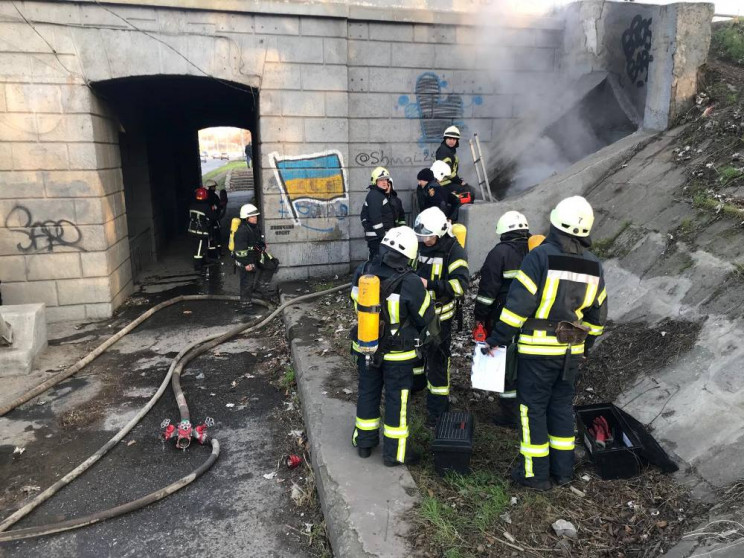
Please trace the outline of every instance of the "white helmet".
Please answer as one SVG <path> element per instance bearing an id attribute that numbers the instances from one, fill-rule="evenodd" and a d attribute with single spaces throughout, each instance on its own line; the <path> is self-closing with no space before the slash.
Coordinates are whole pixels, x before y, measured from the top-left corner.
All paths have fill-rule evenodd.
<path id="1" fill-rule="evenodd" d="M 437 207 L 431 207 L 421 212 L 416 218 L 414 226 L 414 231 L 417 236 L 422 237 L 436 236 L 440 238 L 450 230 L 450 226 L 444 213 Z"/>
<path id="2" fill-rule="evenodd" d="M 594 216 L 592 208 L 585 198 L 578 196 L 573 196 L 560 201 L 552 211 L 550 215 L 550 221 L 553 226 L 573 236 L 580 237 L 585 237 L 589 236 L 594 220 Z"/>
<path id="3" fill-rule="evenodd" d="M 241 206 L 239 214 L 240 218 L 243 219 L 254 216 L 258 216 L 260 214 L 256 206 L 252 204 L 246 204 Z"/>
<path id="4" fill-rule="evenodd" d="M 459 128 L 453 125 L 446 128 L 443 134 L 443 138 L 453 138 L 458 140 L 462 137 L 461 136 Z"/>
<path id="5" fill-rule="evenodd" d="M 440 181 L 451 174 L 451 169 L 449 165 L 443 161 L 437 159 L 432 165 L 430 169 L 433 173 L 436 180 Z"/>
<path id="6" fill-rule="evenodd" d="M 496 234 L 501 235 L 505 233 L 520 230 L 529 230 L 529 225 L 524 215 L 516 211 L 508 211 L 499 218 L 496 228 Z"/>
<path id="7" fill-rule="evenodd" d="M 387 246 L 403 255 L 410 260 L 416 260 L 418 252 L 418 238 L 412 229 L 406 226 L 402 226 L 393 228 L 387 231 L 380 245 Z"/>

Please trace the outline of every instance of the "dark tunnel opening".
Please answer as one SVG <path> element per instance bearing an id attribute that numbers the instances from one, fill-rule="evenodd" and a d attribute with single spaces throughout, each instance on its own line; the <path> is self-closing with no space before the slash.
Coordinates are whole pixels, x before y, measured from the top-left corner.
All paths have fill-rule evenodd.
<path id="1" fill-rule="evenodd" d="M 260 132 L 258 124 L 258 90 L 246 86 L 205 77 L 175 76 L 141 76 L 103 81 L 92 84 L 93 90 L 108 104 L 120 122 L 119 138 L 133 279 L 136 279 L 145 266 L 161 259 L 175 239 L 185 236 L 188 222 L 188 209 L 195 188 L 201 185 L 201 173 L 198 131 L 205 128 L 227 126 L 249 130 L 253 137 L 253 160 L 260 160 Z M 253 165 L 253 184 L 260 184 L 259 165 Z"/>

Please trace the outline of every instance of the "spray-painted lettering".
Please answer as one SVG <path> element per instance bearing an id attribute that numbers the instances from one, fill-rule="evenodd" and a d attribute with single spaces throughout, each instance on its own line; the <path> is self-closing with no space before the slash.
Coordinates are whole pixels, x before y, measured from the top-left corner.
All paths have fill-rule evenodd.
<path id="1" fill-rule="evenodd" d="M 650 51 L 652 44 L 652 18 L 645 19 L 640 15 L 636 15 L 631 22 L 630 26 L 623 33 L 621 38 L 622 46 L 626 62 L 626 72 L 628 76 L 639 88 L 644 86 L 648 79 L 649 64 L 653 61 Z"/>
<path id="2" fill-rule="evenodd" d="M 384 149 L 362 152 L 356 154 L 355 161 L 359 166 L 368 166 L 375 167 L 379 165 L 395 167 L 396 166 L 413 166 L 419 164 L 426 164 L 435 160 L 434 154 L 425 149 L 422 153 L 417 153 L 412 156 L 398 157 L 386 154 Z"/>
<path id="3" fill-rule="evenodd" d="M 6 226 L 10 231 L 18 233 L 25 237 L 25 242 L 19 242 L 16 247 L 20 252 L 27 253 L 46 251 L 50 252 L 54 251 L 55 246 L 73 247 L 81 251 L 87 251 L 78 245 L 82 238 L 82 234 L 78 226 L 68 220 L 56 220 L 35 221 L 30 210 L 26 207 L 21 205 L 15 205 L 6 217 Z"/>

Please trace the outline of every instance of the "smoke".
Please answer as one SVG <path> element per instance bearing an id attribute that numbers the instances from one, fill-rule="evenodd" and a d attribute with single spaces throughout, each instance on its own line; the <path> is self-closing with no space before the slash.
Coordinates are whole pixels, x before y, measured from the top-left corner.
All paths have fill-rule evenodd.
<path id="1" fill-rule="evenodd" d="M 606 82 L 607 73 L 588 74 L 576 80 L 570 68 L 559 67 L 559 59 L 563 53 L 562 12 L 552 12 L 562 1 L 522 2 L 504 0 L 483 8 L 482 15 L 484 21 L 499 21 L 498 27 L 484 25 L 479 31 L 477 48 L 487 62 L 489 77 L 499 104 L 493 111 L 497 119 L 486 157 L 492 190 L 499 197 L 521 191 L 568 167 L 575 162 L 634 130 L 623 113 Z M 623 129 L 621 133 L 605 133 L 603 127 Z M 504 110 L 504 103 L 511 103 L 511 113 Z M 611 114 L 608 118 L 602 115 L 602 110 Z"/>

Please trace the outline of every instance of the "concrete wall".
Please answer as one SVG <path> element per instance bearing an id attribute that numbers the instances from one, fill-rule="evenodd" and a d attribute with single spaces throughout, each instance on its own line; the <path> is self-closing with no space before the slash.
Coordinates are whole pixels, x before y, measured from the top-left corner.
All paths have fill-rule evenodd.
<path id="1" fill-rule="evenodd" d="M 11 3 L 0 3 L 0 276 L 5 303 L 46 302 L 50 320 L 108 316 L 132 290 L 132 249 L 139 268 L 148 257 L 146 243 L 158 255 L 182 205 L 178 188 L 190 163 L 186 140 L 176 145 L 147 144 L 145 168 L 127 165 L 128 176 L 151 190 L 150 203 L 125 208 L 119 144 L 120 116 L 87 85 L 140 76 L 192 76 L 258 90 L 258 126 L 254 133 L 257 175 L 267 240 L 282 263 L 280 278 L 346 273 L 350 262 L 367 257 L 359 216 L 372 168 L 387 165 L 407 209 L 417 170 L 431 163 L 442 129 L 455 122 L 467 136 L 477 131 L 487 151 L 492 138 L 529 110 L 524 92 L 540 93 L 540 84 L 569 79 L 574 63 L 584 69 L 611 62 L 587 42 L 591 26 L 584 21 L 565 38 L 563 18 L 478 17 L 471 2 L 386 0 L 375 8 L 352 2 L 258 2 L 250 4 L 232 1 L 180 2 L 153 0 L 147 3 L 115 2 L 104 6 L 90 2 L 15 2 L 29 26 Z M 671 61 L 661 73 L 675 76 L 674 96 L 690 95 L 691 69 L 700 61 L 699 53 L 667 48 Z M 674 10 L 669 29 L 691 31 L 690 22 L 704 11 L 688 7 Z M 463 177 L 474 180 L 466 144 L 460 150 Z M 623 8 L 609 4 L 596 20 L 619 21 L 605 16 Z M 569 23 L 588 14 L 580 7 L 566 13 Z M 128 220 L 138 226 L 128 238 Z M 152 224 L 151 238 L 140 236 Z"/>
<path id="2" fill-rule="evenodd" d="M 706 61 L 711 35 L 710 24 L 714 11 L 713 3 L 681 3 L 661 6 L 657 5 L 588 0 L 569 5 L 566 9 L 566 24 L 562 64 L 568 74 L 577 77 L 593 71 L 607 71 L 621 96 L 632 106 L 640 117 L 643 127 L 656 130 L 667 128 L 676 116 L 690 105 L 695 95 L 699 68 Z"/>

